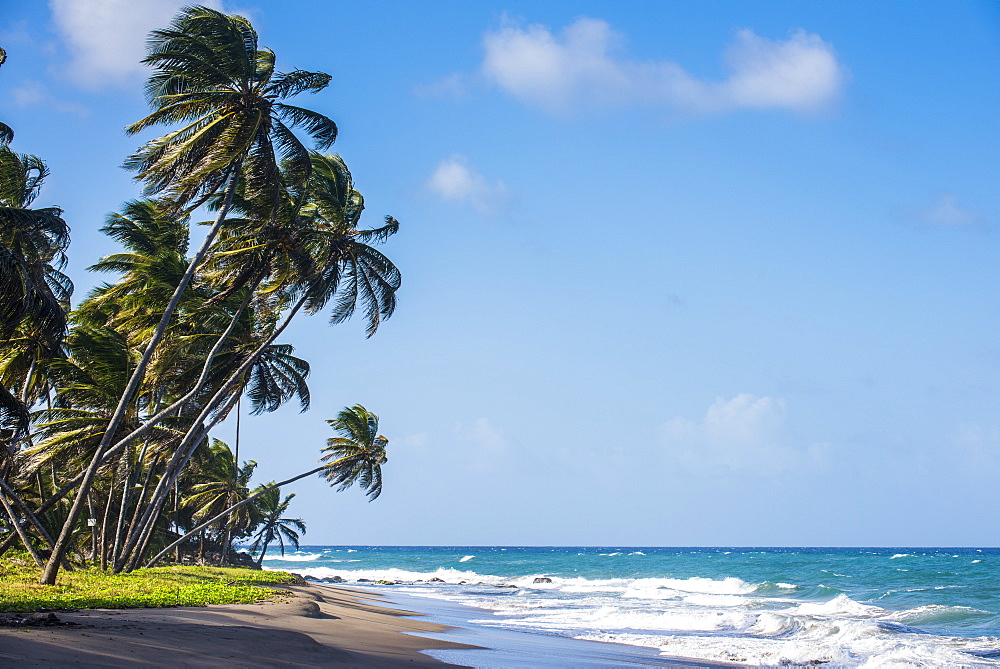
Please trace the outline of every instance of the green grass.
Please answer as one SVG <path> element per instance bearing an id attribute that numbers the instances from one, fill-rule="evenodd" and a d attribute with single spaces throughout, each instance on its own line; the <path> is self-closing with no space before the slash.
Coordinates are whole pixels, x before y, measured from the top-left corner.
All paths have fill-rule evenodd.
<path id="1" fill-rule="evenodd" d="M 284 591 L 265 586 L 291 582 L 297 579 L 287 572 L 259 571 L 246 569 L 188 566 L 171 566 L 137 570 L 128 574 L 112 575 L 93 569 L 79 569 L 73 572 L 61 571 L 56 586 L 38 585 L 40 572 L 30 560 L 14 556 L 0 561 L 0 612 L 22 612 L 87 608 L 125 608 L 179 606 L 198 606 L 212 604 L 251 603 L 282 596 Z"/>

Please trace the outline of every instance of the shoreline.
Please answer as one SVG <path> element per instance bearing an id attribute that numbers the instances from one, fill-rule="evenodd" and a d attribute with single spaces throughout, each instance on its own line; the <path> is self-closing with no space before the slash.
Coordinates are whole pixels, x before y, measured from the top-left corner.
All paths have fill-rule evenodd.
<path id="1" fill-rule="evenodd" d="M 736 666 L 661 655 L 655 649 L 490 628 L 471 623 L 472 614 L 486 611 L 431 598 L 422 598 L 368 588 L 307 582 L 277 587 L 289 594 L 268 602 L 190 607 L 95 609 L 55 612 L 59 622 L 37 626 L 16 625 L 0 626 L 0 667 L 43 667 L 60 666 L 93 667 L 150 666 L 205 667 L 262 666 L 303 667 L 505 667 L 649 666 L 700 667 Z"/>
<path id="2" fill-rule="evenodd" d="M 445 627 L 441 632 L 430 632 L 423 635 L 427 638 L 456 642 L 457 647 L 426 649 L 426 654 L 453 666 L 472 666 L 489 669 L 516 669 L 596 667 L 703 667 L 710 668 L 747 666 L 739 664 L 665 655 L 656 648 L 582 639 L 480 625 L 471 619 L 492 615 L 490 610 L 440 599 L 382 590 L 378 587 L 351 584 L 351 588 L 389 601 L 401 609 L 418 611 L 427 620 Z"/>
<path id="3" fill-rule="evenodd" d="M 371 602 L 385 598 L 356 589 L 310 584 L 280 586 L 291 594 L 272 601 L 253 604 L 141 609 L 94 609 L 55 613 L 60 623 L 35 627 L 21 626 L 0 627 L 0 667 L 44 667 L 72 665 L 82 667 L 158 666 L 199 667 L 265 666 L 304 667 L 329 666 L 374 667 L 435 667 L 460 666 L 443 662 L 420 651 L 438 649 L 472 649 L 476 646 L 422 636 L 447 631 L 447 626 L 420 619 L 423 615 Z"/>

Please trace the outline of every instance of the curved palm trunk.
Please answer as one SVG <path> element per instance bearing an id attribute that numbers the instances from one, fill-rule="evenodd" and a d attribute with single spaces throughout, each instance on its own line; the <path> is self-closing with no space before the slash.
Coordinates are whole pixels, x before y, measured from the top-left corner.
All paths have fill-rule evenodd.
<path id="1" fill-rule="evenodd" d="M 270 526 L 268 526 L 261 549 L 261 551 L 256 562 L 259 569 L 261 566 L 267 549 L 269 545 L 274 538 L 274 535 Z"/>
<path id="2" fill-rule="evenodd" d="M 9 499 L 19 508 L 41 537 L 49 548 L 51 550 L 54 543 L 52 537 L 27 504 L 1 477 L 0 479 L 0 487 L 6 494 Z M 10 547 L 6 541 L 0 548 L 0 555 Z M 65 570 L 72 571 L 72 566 L 64 560 L 62 565 Z M 20 538 L 18 534 L 12 534 L 10 538 L 12 540 Z M 39 567 L 44 566 L 40 564 Z"/>
<path id="3" fill-rule="evenodd" d="M 165 501 L 170 486 L 183 469 L 200 441 L 228 410 L 217 414 L 216 420 L 196 431 L 212 413 L 223 403 L 239 381 L 266 349 L 287 327 L 306 301 L 307 296 L 303 296 L 292 308 L 282 322 L 230 377 L 206 404 L 200 415 L 196 418 L 170 463 L 154 494 L 154 501 L 148 506 L 141 523 L 143 527 L 138 533 L 134 532 L 125 549 L 126 554 L 134 551 L 130 568 L 135 568 L 141 558 L 142 550 L 135 551 L 135 547 L 141 541 L 144 547 L 151 534 L 156 515 L 160 512 Z M 228 400 L 231 405 L 240 398 L 238 394 Z M 191 439 L 195 433 L 199 435 L 198 439 Z"/>
<path id="4" fill-rule="evenodd" d="M 99 464 L 103 464 L 120 453 L 126 446 L 147 433 L 163 418 L 189 399 L 202 386 L 196 386 L 185 397 L 157 413 L 154 417 L 147 420 L 144 424 L 122 439 L 104 453 Z M 82 471 L 59 488 L 57 473 L 53 464 L 52 475 L 52 482 L 55 489 L 51 497 L 45 500 L 36 513 L 40 514 L 50 509 L 80 484 L 87 472 Z M 238 318 L 249 302 L 249 297 L 235 314 L 230 324 L 209 353 L 203 366 L 202 378 L 198 381 L 203 385 L 205 372 L 217 353 L 220 346 L 229 335 L 235 325 Z M 15 534 L 0 542 L 0 556 L 17 540 Z"/>
<path id="5" fill-rule="evenodd" d="M 206 356 L 199 378 L 186 394 L 144 421 L 141 425 L 116 443 L 105 455 L 105 460 L 115 451 L 144 436 L 164 418 L 186 405 L 205 385 L 211 365 L 224 342 L 228 339 L 243 313 L 249 304 L 259 283 L 259 279 L 249 287 L 247 296 L 233 315 L 227 328 L 219 337 L 213 347 Z"/>
<path id="6" fill-rule="evenodd" d="M 168 546 L 155 556 L 144 566 L 151 567 L 177 545 L 181 544 L 194 534 L 209 526 L 213 523 L 227 516 L 239 508 L 258 498 L 272 489 L 281 487 L 326 469 L 329 465 L 323 465 L 304 473 L 266 487 L 232 506 L 194 528 Z"/>
<path id="7" fill-rule="evenodd" d="M 154 459 L 146 473 L 141 489 L 137 498 L 135 507 L 129 524 L 129 528 L 134 528 L 139 520 L 140 516 L 140 512 L 144 510 L 143 506 L 155 471 L 160 462 L 160 455 L 156 455 Z M 113 564 L 113 573 L 119 573 L 127 557 L 126 547 L 122 549 L 121 553 L 116 555 Z"/>
<path id="8" fill-rule="evenodd" d="M 207 426 L 202 426 L 185 453 L 182 444 L 176 448 L 170 461 L 166 465 L 149 502 L 145 505 L 141 518 L 137 522 L 139 506 L 131 524 L 131 530 L 126 543 L 114 567 L 114 573 L 118 573 L 124 569 L 131 570 L 136 567 L 151 537 L 156 524 L 157 518 L 165 503 L 171 487 L 176 484 L 178 478 L 199 444 L 207 437 L 211 429 L 224 418 L 237 400 L 237 395 L 229 398 L 228 403 Z"/>
<path id="9" fill-rule="evenodd" d="M 44 562 L 32 544 L 21 523 L 7 499 L 6 495 L 0 495 L 0 502 L 8 516 L 16 532 L 16 536 L 20 538 L 23 544 L 39 568 L 44 567 Z"/>
<path id="10" fill-rule="evenodd" d="M 229 210 L 238 180 L 241 163 L 238 159 L 233 167 L 223 204 L 201 247 L 193 258 L 173 294 L 154 333 L 128 383 L 102 439 L 80 484 L 80 488 L 65 522 L 40 580 L 42 584 L 54 585 L 61 561 L 68 549 L 75 525 L 79 517 L 84 499 L 88 494 L 105 452 L 109 447 L 145 375 L 146 370 L 154 352 L 166 333 L 166 329 L 181 298 L 196 270 L 202 263 Z"/>
<path id="11" fill-rule="evenodd" d="M 111 559 L 112 563 L 116 560 L 119 550 L 131 491 L 137 483 L 140 464 L 145 457 L 147 444 L 145 443 L 134 468 L 131 464 L 131 459 L 127 453 L 123 459 L 125 460 L 125 470 L 123 478 L 123 488 L 115 530 L 114 541 L 111 553 Z"/>

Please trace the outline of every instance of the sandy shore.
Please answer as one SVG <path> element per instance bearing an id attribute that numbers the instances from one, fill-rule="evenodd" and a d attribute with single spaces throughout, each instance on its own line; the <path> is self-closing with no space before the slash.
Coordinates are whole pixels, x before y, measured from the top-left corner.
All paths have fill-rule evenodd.
<path id="1" fill-rule="evenodd" d="M 425 649 L 476 648 L 472 646 L 413 636 L 444 631 L 448 627 L 420 620 L 411 613 L 369 603 L 379 595 L 333 586 L 294 585 L 286 587 L 292 595 L 282 600 L 250 605 L 113 610 L 86 610 L 56 614 L 63 625 L 35 627 L 0 627 L 0 667 L 111 667 L 134 666 L 214 667 L 264 666 L 297 667 L 343 666 L 356 667 L 433 667 L 458 666 L 441 663 L 418 651 Z"/>

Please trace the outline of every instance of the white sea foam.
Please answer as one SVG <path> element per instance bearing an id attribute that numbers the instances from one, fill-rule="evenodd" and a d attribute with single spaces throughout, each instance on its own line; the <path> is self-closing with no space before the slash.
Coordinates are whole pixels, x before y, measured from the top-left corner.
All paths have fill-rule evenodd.
<path id="1" fill-rule="evenodd" d="M 320 579 L 338 576 L 349 581 L 358 581 L 362 579 L 373 581 L 381 580 L 410 582 L 421 581 L 427 581 L 433 578 L 437 578 L 449 584 L 470 583 L 484 583 L 494 585 L 506 584 L 508 580 L 500 577 L 480 575 L 473 571 L 466 571 L 449 568 L 439 568 L 431 572 L 418 572 L 395 568 L 373 569 L 341 569 L 325 567 L 294 568 L 294 572 L 308 578 Z"/>
<path id="2" fill-rule="evenodd" d="M 970 563 L 973 564 L 979 563 L 983 560 L 979 559 L 975 559 L 977 560 L 974 560 Z"/>
<path id="3" fill-rule="evenodd" d="M 873 617 L 885 611 L 881 608 L 874 606 L 862 604 L 843 594 L 840 594 L 828 601 L 823 603 L 806 602 L 795 607 L 791 612 L 798 615 L 825 616 Z"/>
<path id="4" fill-rule="evenodd" d="M 283 556 L 279 555 L 278 556 L 270 555 L 265 556 L 265 559 L 276 561 L 300 562 L 314 561 L 324 556 L 322 554 L 314 553 L 307 554 L 287 554 Z"/>
<path id="5" fill-rule="evenodd" d="M 979 659 L 962 651 L 974 652 L 987 649 L 989 640 L 951 638 L 947 645 L 922 642 L 921 635 L 910 635 L 904 640 L 881 636 L 864 626 L 846 625 L 842 627 L 830 627 L 827 639 L 771 638 L 643 634 L 631 632 L 594 632 L 577 635 L 578 638 L 659 648 L 664 655 L 685 657 L 768 667 L 791 665 L 802 666 L 821 663 L 839 667 L 894 668 L 959 666 L 964 667 L 996 667 L 996 662 Z"/>
<path id="6" fill-rule="evenodd" d="M 628 554 L 630 555 L 646 555 L 644 552 L 640 551 L 636 551 L 634 552 Z"/>
<path id="7" fill-rule="evenodd" d="M 911 555 L 909 554 L 895 554 L 889 559 L 896 559 L 904 557 L 908 557 Z"/>
<path id="8" fill-rule="evenodd" d="M 995 661 L 968 654 L 1000 648 L 1000 639 L 945 637 L 920 631 L 920 625 L 957 625 L 988 613 L 967 607 L 928 605 L 895 612 L 839 594 L 822 601 L 797 600 L 816 586 L 776 582 L 752 583 L 736 577 L 640 578 L 604 578 L 564 577 L 543 573 L 506 577 L 447 567 L 421 571 L 399 568 L 342 568 L 324 563 L 293 569 L 298 573 L 316 578 L 338 576 L 350 582 L 387 580 L 410 584 L 394 587 L 407 594 L 437 598 L 475 606 L 492 612 L 471 622 L 482 625 L 654 647 L 669 655 L 764 666 L 828 663 L 832 666 L 879 667 L 999 666 Z M 488 557 L 480 556 L 476 564 L 488 564 Z M 534 583 L 542 575 L 552 582 Z M 465 563 L 476 556 L 463 556 L 459 561 Z"/>

